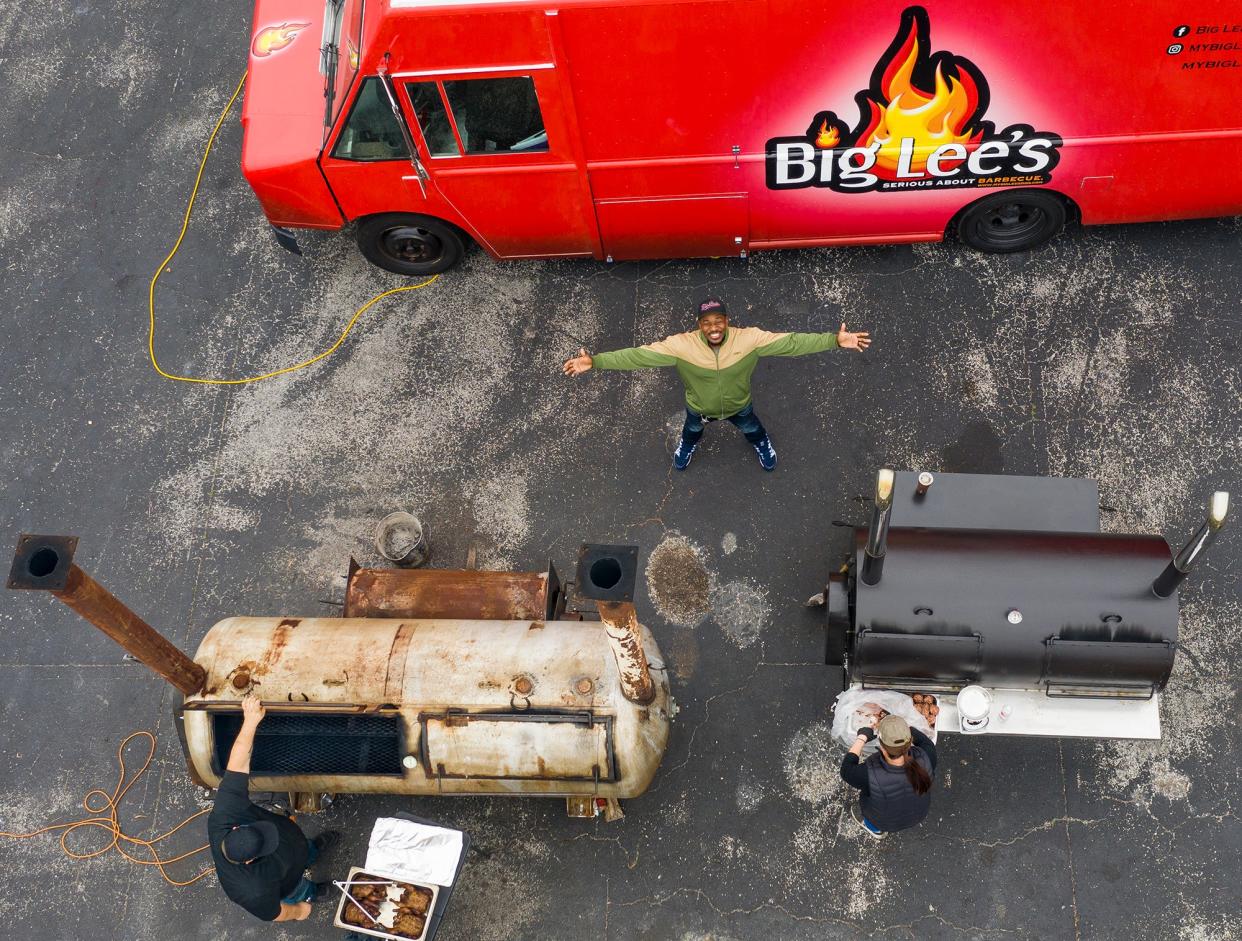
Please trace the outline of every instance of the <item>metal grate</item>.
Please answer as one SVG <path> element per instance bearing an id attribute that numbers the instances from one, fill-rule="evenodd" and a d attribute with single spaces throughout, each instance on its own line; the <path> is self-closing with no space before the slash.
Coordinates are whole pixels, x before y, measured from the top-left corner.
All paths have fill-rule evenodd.
<path id="1" fill-rule="evenodd" d="M 269 713 L 258 728 L 251 760 L 251 774 L 256 776 L 323 775 L 402 775 L 402 725 L 400 716 L 293 714 Z M 229 752 L 242 724 L 242 717 L 235 713 L 213 715 L 215 758 L 219 772 L 226 768 Z"/>

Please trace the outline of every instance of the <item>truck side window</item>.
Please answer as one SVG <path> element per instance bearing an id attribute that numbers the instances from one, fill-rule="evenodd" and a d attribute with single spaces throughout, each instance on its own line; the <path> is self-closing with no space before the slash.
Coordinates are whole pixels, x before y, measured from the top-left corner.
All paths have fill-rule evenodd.
<path id="1" fill-rule="evenodd" d="M 468 154 L 506 152 L 546 152 L 549 148 L 533 81 L 529 76 L 444 81 L 444 87 L 463 146 Z"/>
<path id="2" fill-rule="evenodd" d="M 420 127 L 430 156 L 437 157 L 460 156 L 460 152 L 441 97 L 438 84 L 434 82 L 410 82 L 405 86 L 410 100 L 411 108 Z"/>
<path id="3" fill-rule="evenodd" d="M 347 160 L 372 161 L 408 159 L 409 153 L 400 127 L 392 111 L 390 103 L 378 77 L 368 77 L 363 83 L 333 152 L 334 157 Z"/>

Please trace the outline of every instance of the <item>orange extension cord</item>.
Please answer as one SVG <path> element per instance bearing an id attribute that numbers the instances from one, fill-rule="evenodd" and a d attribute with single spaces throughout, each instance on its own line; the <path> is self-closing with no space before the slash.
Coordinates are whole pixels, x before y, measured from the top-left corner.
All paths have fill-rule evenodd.
<path id="1" fill-rule="evenodd" d="M 67 823 L 53 824 L 29 833 L 0 832 L 0 837 L 15 839 L 28 839 L 59 830 L 61 849 L 68 857 L 78 860 L 91 859 L 102 855 L 113 849 L 130 862 L 140 865 L 157 867 L 166 882 L 179 887 L 191 885 L 211 873 L 213 868 L 205 869 L 187 881 L 179 881 L 168 874 L 165 867 L 207 850 L 206 844 L 172 858 L 161 858 L 155 846 L 210 810 L 200 810 L 171 829 L 151 839 L 144 839 L 124 833 L 119 820 L 119 806 L 128 791 L 148 769 L 154 756 L 156 741 L 154 735 L 147 731 L 135 731 L 123 740 L 117 750 L 119 777 L 116 786 L 110 794 L 99 788 L 91 789 L 83 799 L 83 805 L 89 816 Z M 91 852 L 79 853 L 69 847 L 68 839 L 75 831 L 88 827 L 103 829 L 110 837 L 109 843 Z M 137 737 L 145 737 L 149 744 L 149 752 L 141 766 L 128 781 L 124 752 L 129 743 Z M 142 848 L 150 854 L 150 858 L 140 858 L 127 852 L 126 844 Z M 102 806 L 91 806 L 96 795 L 102 799 Z"/>

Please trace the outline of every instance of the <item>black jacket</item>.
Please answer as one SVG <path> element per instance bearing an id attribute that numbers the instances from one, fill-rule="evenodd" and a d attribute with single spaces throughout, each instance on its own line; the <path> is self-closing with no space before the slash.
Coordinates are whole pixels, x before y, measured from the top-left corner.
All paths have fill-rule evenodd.
<path id="1" fill-rule="evenodd" d="M 247 774 L 227 770 L 218 789 L 214 808 L 206 820 L 210 847 L 220 885 L 228 897 L 257 917 L 267 921 L 274 920 L 281 912 L 280 901 L 296 890 L 307 864 L 310 846 L 298 826 L 285 816 L 274 814 L 250 803 Z M 279 846 L 273 853 L 249 864 L 234 864 L 224 858 L 219 844 L 234 825 L 253 823 L 260 820 L 274 822 L 279 832 Z"/>
<path id="2" fill-rule="evenodd" d="M 889 765 L 878 752 L 861 764 L 857 755 L 847 753 L 843 758 L 840 775 L 850 785 L 860 790 L 860 806 L 865 818 L 882 831 L 889 832 L 915 826 L 924 819 L 930 808 L 930 791 L 921 795 L 915 794 L 908 780 L 904 766 Z M 936 747 L 926 735 L 912 728 L 913 758 L 926 769 L 933 778 L 937 761 Z"/>

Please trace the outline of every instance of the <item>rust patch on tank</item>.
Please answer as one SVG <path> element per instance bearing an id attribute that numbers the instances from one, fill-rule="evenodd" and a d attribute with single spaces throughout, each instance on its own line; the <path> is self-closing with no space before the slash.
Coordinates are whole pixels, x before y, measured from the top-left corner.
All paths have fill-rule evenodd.
<path id="1" fill-rule="evenodd" d="M 324 686 L 333 687 L 341 687 L 346 686 L 349 682 L 349 674 L 347 670 L 342 670 L 343 678 L 339 679 L 329 679 L 325 678 L 322 682 Z"/>
<path id="2" fill-rule="evenodd" d="M 403 701 L 405 673 L 408 651 L 415 632 L 415 625 L 403 621 L 398 627 L 394 635 L 385 667 L 384 689 L 386 698 L 396 702 Z"/>
<path id="3" fill-rule="evenodd" d="M 273 631 L 270 643 L 264 652 L 262 660 L 251 672 L 257 675 L 263 675 L 267 673 L 280 661 L 289 642 L 291 633 L 300 623 L 301 619 L 288 618 L 281 620 Z"/>
<path id="4" fill-rule="evenodd" d="M 257 676 L 261 665 L 251 660 L 246 660 L 238 664 L 224 677 L 224 681 L 220 684 L 214 684 L 211 688 L 204 690 L 203 695 L 213 695 L 219 692 L 221 686 L 232 691 L 242 692 L 260 685 Z"/>

